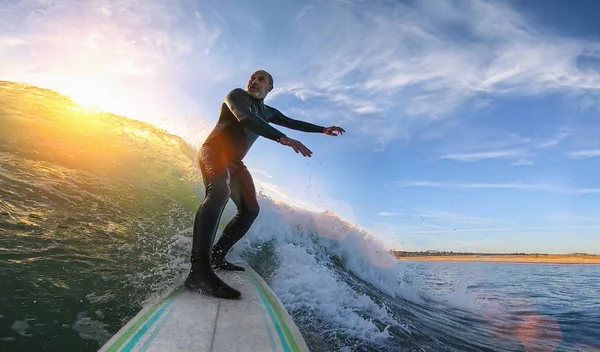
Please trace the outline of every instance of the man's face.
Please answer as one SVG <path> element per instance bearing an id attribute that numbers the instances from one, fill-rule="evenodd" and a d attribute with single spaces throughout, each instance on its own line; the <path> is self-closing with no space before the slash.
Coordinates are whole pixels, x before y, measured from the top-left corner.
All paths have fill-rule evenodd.
<path id="1" fill-rule="evenodd" d="M 270 82 L 269 75 L 264 71 L 257 71 L 252 74 L 247 84 L 247 92 L 257 99 L 264 99 L 267 95 L 273 88 Z"/>

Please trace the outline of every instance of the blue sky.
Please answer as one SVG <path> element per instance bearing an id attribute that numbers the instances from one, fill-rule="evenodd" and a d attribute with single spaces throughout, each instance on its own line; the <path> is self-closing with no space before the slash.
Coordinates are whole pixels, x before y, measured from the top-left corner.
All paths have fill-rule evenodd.
<path id="1" fill-rule="evenodd" d="M 285 131 L 314 150 L 313 158 L 303 158 L 289 149 L 264 139 L 258 141 L 246 159 L 259 188 L 279 199 L 320 211 L 329 210 L 371 232 L 389 246 L 397 249 L 505 252 L 577 252 L 600 253 L 600 136 L 600 26 L 594 16 L 600 9 L 597 1 L 349 1 L 222 1 L 152 0 L 52 1 L 12 1 L 0 7 L 0 79 L 22 81 L 57 90 L 71 96 L 78 102 L 153 123 L 199 144 L 214 125 L 222 99 L 233 87 L 243 87 L 251 71 L 265 68 L 275 77 L 275 88 L 266 101 L 289 116 L 323 125 L 341 125 L 348 133 L 339 138 Z"/>

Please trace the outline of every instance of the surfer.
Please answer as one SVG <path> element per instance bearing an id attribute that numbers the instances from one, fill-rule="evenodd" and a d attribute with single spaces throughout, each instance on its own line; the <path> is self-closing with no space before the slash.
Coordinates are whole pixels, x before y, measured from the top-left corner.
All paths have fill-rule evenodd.
<path id="1" fill-rule="evenodd" d="M 275 108 L 264 104 L 264 99 L 273 88 L 273 76 L 262 69 L 253 73 L 247 83 L 246 90 L 239 88 L 233 89 L 223 101 L 217 123 L 203 144 L 199 152 L 199 165 L 205 187 L 205 197 L 196 214 L 194 222 L 190 272 L 184 284 L 187 288 L 217 297 L 226 298 L 239 298 L 241 293 L 228 285 L 215 274 L 214 269 L 237 271 L 244 271 L 244 268 L 228 262 L 225 257 L 234 244 L 240 240 L 249 229 L 260 212 L 252 177 L 242 160 L 258 137 L 262 136 L 292 149 L 305 157 L 311 157 L 312 151 L 299 141 L 288 137 L 268 123 L 271 123 L 295 130 L 312 133 L 323 133 L 329 136 L 338 136 L 346 132 L 343 128 L 336 126 L 325 127 L 289 118 Z M 237 208 L 237 213 L 226 226 L 218 242 L 213 247 L 213 243 L 221 216 L 225 206 L 229 199 L 233 200 Z"/>

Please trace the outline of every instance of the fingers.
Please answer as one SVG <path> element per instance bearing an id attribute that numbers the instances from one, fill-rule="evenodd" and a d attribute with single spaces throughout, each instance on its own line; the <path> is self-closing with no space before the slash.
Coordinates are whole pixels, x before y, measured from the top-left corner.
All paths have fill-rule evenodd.
<path id="1" fill-rule="evenodd" d="M 312 155 L 312 151 L 303 145 L 301 143 L 301 153 L 306 157 L 311 157 Z"/>
<path id="2" fill-rule="evenodd" d="M 304 156 L 307 157 L 311 157 L 312 153 L 312 151 L 310 150 L 300 142 L 298 141 L 294 141 L 296 142 L 292 144 L 292 147 L 296 153 L 300 153 Z"/>
<path id="3" fill-rule="evenodd" d="M 299 153 L 306 157 L 311 157 L 312 153 L 312 151 L 305 146 L 300 142 L 296 140 L 290 139 L 286 139 L 288 140 L 284 140 L 284 145 L 288 145 L 289 146 L 297 153 Z"/>
<path id="4" fill-rule="evenodd" d="M 327 128 L 325 132 L 325 134 L 332 136 L 337 136 L 342 135 L 346 132 L 343 128 L 336 126 L 332 126 L 328 128 Z"/>

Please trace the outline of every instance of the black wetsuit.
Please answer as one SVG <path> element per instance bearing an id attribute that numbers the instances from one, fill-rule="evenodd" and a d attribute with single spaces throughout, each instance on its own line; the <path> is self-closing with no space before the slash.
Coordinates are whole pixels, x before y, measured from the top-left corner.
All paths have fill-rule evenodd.
<path id="1" fill-rule="evenodd" d="M 221 297 L 234 298 L 240 294 L 226 285 L 212 271 L 211 265 L 225 269 L 236 270 L 223 258 L 233 246 L 249 229 L 260 211 L 253 180 L 242 160 L 258 137 L 262 136 L 275 141 L 286 135 L 268 124 L 272 123 L 292 129 L 307 132 L 320 133 L 324 132 L 324 127 L 289 118 L 276 109 L 264 104 L 263 100 L 254 98 L 244 90 L 239 88 L 231 91 L 223 102 L 217 124 L 205 141 L 199 153 L 199 164 L 206 190 L 206 196 L 196 214 L 194 225 L 191 261 L 192 267 L 190 276 L 186 282 L 186 286 L 199 287 L 202 291 Z M 230 197 L 237 206 L 237 214 L 226 226 L 217 244 L 212 249 L 214 239 L 223 210 Z M 194 272 L 197 276 L 197 283 L 187 284 Z"/>

